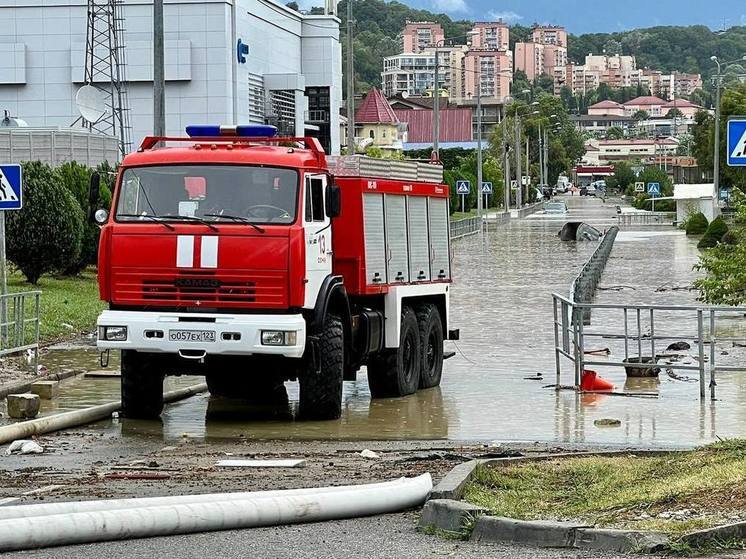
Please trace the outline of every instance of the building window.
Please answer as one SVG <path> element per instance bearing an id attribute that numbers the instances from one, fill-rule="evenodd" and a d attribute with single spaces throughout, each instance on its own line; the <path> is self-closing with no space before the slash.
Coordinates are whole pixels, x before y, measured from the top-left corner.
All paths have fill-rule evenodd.
<path id="1" fill-rule="evenodd" d="M 369 135 L 371 139 L 375 139 L 375 134 L 373 129 L 371 129 Z"/>
<path id="2" fill-rule="evenodd" d="M 248 114 L 248 119 L 250 123 L 261 124 L 265 124 L 265 100 L 263 76 L 255 74 L 248 74 L 248 103 L 249 107 Z"/>

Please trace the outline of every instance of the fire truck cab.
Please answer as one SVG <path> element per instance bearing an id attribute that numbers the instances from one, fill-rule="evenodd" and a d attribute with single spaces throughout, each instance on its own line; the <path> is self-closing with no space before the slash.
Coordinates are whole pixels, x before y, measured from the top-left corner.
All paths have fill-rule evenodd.
<path id="1" fill-rule="evenodd" d="M 458 338 L 458 330 L 449 331 L 450 260 L 448 194 L 440 166 L 422 162 L 375 160 L 360 156 L 327 158 L 315 138 L 277 138 L 269 126 L 193 126 L 185 138 L 146 138 L 136 152 L 125 157 L 119 169 L 110 212 L 100 210 L 99 281 L 100 297 L 110 305 L 98 318 L 98 346 L 101 351 L 121 350 L 122 411 L 127 417 L 154 418 L 162 412 L 165 375 L 203 374 L 213 395 L 263 400 L 273 396 L 287 379 L 300 381 L 299 414 L 306 419 L 335 419 L 341 414 L 343 380 L 353 380 L 365 364 L 372 398 L 404 396 L 441 383 L 444 337 Z"/>

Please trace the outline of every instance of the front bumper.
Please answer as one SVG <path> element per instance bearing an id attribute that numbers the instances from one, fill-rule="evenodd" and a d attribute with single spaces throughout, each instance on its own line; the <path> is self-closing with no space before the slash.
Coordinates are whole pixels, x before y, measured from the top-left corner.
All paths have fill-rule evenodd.
<path id="1" fill-rule="evenodd" d="M 304 352 L 306 340 L 306 322 L 301 314 L 246 315 L 187 313 L 170 313 L 106 310 L 99 315 L 97 326 L 127 326 L 127 339 L 123 341 L 110 341 L 99 339 L 96 346 L 101 350 L 118 349 L 157 353 L 172 353 L 188 358 L 199 358 L 205 355 L 246 355 L 257 354 L 301 358 Z M 261 340 L 261 330 L 296 332 L 295 345 L 262 345 Z M 214 341 L 177 341 L 170 336 L 170 331 L 214 332 Z"/>

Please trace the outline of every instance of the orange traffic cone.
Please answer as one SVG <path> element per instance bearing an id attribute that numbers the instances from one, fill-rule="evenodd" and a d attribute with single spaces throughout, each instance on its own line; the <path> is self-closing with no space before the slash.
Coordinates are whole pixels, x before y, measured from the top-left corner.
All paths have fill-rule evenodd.
<path id="1" fill-rule="evenodd" d="M 612 383 L 598 376 L 596 372 L 591 370 L 584 370 L 581 379 L 581 386 L 580 384 L 581 391 L 593 392 L 612 391 L 614 387 Z"/>

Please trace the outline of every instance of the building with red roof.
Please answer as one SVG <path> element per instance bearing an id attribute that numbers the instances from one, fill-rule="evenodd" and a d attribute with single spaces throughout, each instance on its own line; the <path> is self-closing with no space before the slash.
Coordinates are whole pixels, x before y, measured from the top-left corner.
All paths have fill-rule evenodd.
<path id="1" fill-rule="evenodd" d="M 382 92 L 376 88 L 372 88 L 362 101 L 355 112 L 355 135 L 358 140 L 358 148 L 363 149 L 372 145 L 385 149 L 392 149 L 399 150 L 403 149 L 403 143 L 407 141 L 407 124 L 401 122 Z"/>
<path id="2" fill-rule="evenodd" d="M 599 116 L 625 116 L 625 107 L 620 103 L 610 100 L 604 100 L 588 107 L 588 115 Z"/>

